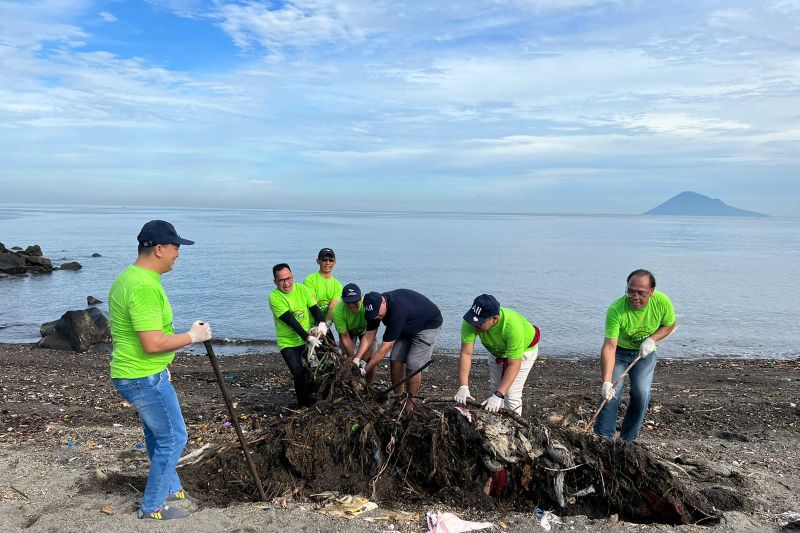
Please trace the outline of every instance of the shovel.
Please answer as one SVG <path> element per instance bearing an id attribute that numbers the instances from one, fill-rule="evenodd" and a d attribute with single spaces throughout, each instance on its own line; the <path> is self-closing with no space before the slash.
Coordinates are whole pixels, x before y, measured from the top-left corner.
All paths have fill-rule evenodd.
<path id="1" fill-rule="evenodd" d="M 268 500 L 250 454 L 249 448 L 243 434 L 231 400 L 229 395 L 215 355 L 210 341 L 205 341 L 204 344 L 223 397 L 231 420 L 236 431 L 247 463 L 261 500 L 265 502 Z"/>
<path id="2" fill-rule="evenodd" d="M 642 359 L 642 355 L 640 353 L 628 366 L 612 385 L 612 389 L 616 390 L 617 385 L 622 381 L 633 367 Z M 604 398 L 597 409 L 590 421 L 587 422 L 584 426 L 584 431 L 588 431 L 593 425 L 596 419 L 606 404 L 610 400 Z M 663 341 L 678 329 L 677 325 L 669 334 L 662 338 L 659 342 Z"/>

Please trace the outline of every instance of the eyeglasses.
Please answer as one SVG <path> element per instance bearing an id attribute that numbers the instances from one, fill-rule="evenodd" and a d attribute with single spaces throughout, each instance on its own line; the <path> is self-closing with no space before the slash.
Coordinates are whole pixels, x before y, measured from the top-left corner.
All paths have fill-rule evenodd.
<path id="1" fill-rule="evenodd" d="M 324 263 L 335 263 L 336 260 L 332 258 L 324 258 L 320 260 L 320 261 Z"/>
<path id="2" fill-rule="evenodd" d="M 630 288 L 626 290 L 626 294 L 631 297 L 636 297 L 643 298 L 647 297 L 650 293 L 650 291 L 646 290 L 634 290 Z"/>
<path id="3" fill-rule="evenodd" d="M 280 284 L 284 284 L 288 283 L 293 280 L 293 276 L 289 276 L 289 277 L 278 279 L 276 277 L 275 282 Z"/>

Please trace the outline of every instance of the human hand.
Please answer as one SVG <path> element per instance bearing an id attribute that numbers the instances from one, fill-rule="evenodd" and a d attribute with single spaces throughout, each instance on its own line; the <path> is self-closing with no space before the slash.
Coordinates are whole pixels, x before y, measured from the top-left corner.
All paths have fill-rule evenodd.
<path id="1" fill-rule="evenodd" d="M 639 349 L 639 353 L 641 357 L 645 357 L 652 353 L 656 348 L 656 343 L 651 337 L 647 337 L 641 344 Z"/>
<path id="2" fill-rule="evenodd" d="M 481 404 L 486 411 L 494 413 L 497 413 L 504 403 L 504 399 L 497 396 L 493 394 Z"/>
<path id="3" fill-rule="evenodd" d="M 318 323 L 317 328 L 317 333 L 321 336 L 322 336 L 326 335 L 329 329 L 328 324 L 324 321 L 322 321 Z"/>
<path id="4" fill-rule="evenodd" d="M 615 397 L 616 392 L 614 388 L 612 383 L 608 381 L 604 381 L 602 385 L 601 392 L 601 397 L 608 401 L 609 401 Z"/>
<path id="5" fill-rule="evenodd" d="M 466 405 L 468 399 L 474 400 L 470 393 L 469 387 L 466 385 L 461 385 L 458 389 L 453 399 L 458 403 Z"/>
<path id="6" fill-rule="evenodd" d="M 309 335 L 307 338 L 307 345 L 309 350 L 314 349 L 320 346 L 321 342 L 319 338 L 313 335 Z"/>
<path id="7" fill-rule="evenodd" d="M 187 332 L 190 336 L 192 343 L 203 342 L 212 339 L 212 333 L 211 329 L 210 324 L 206 323 L 202 321 L 195 321 L 192 325 L 189 331 Z"/>
<path id="8" fill-rule="evenodd" d="M 367 366 L 367 362 L 362 360 L 359 358 L 354 358 L 352 362 L 353 366 L 353 372 L 358 374 L 362 376 L 362 377 L 366 375 L 365 367 Z"/>

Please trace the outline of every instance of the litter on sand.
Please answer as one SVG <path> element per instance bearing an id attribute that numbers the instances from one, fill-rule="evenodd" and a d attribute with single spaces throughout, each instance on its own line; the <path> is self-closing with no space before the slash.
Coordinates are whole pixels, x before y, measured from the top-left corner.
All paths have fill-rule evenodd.
<path id="1" fill-rule="evenodd" d="M 359 496 L 346 495 L 336 498 L 322 507 L 317 509 L 317 512 L 333 517 L 342 517 L 350 519 L 357 517 L 366 512 L 378 508 L 377 504 L 368 500 L 369 499 Z"/>
<path id="2" fill-rule="evenodd" d="M 429 533 L 459 533 L 495 527 L 493 523 L 483 522 L 472 522 L 463 520 L 451 513 L 427 512 L 427 522 L 429 529 Z"/>

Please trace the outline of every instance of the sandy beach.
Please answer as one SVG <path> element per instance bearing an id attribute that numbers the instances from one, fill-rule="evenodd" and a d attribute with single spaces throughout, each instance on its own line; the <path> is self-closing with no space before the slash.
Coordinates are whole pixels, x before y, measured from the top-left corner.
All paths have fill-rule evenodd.
<path id="1" fill-rule="evenodd" d="M 531 508 L 530 512 L 448 508 L 441 506 L 383 506 L 351 520 L 320 515 L 303 492 L 266 503 L 234 501 L 225 507 L 204 502 L 201 480 L 183 480 L 202 501 L 188 519 L 159 524 L 137 520 L 134 510 L 146 478 L 147 460 L 137 415 L 114 391 L 108 376 L 108 351 L 98 347 L 84 354 L 40 349 L 24 344 L 0 344 L 2 410 L 0 418 L 0 531 L 285 531 L 427 531 L 423 515 L 430 510 L 449 511 L 469 519 L 492 522 L 505 531 L 543 531 Z M 727 510 L 717 524 L 676 526 L 624 522 L 615 517 L 560 516 L 552 530 L 633 531 L 751 531 L 776 530 L 800 515 L 800 359 L 785 361 L 728 359 L 708 361 L 659 360 L 649 414 L 638 445 L 675 464 L 677 476 L 694 463 L 713 465 L 713 475 L 736 479 L 739 509 Z M 232 397 L 244 419 L 244 428 L 257 427 L 259 420 L 284 409 L 294 409 L 294 396 L 288 371 L 277 353 L 222 358 L 222 369 Z M 207 358 L 179 353 L 171 369 L 191 436 L 185 455 L 204 445 L 236 441 Z M 533 368 L 525 395 L 525 416 L 545 417 L 564 412 L 570 405 L 583 404 L 588 412 L 594 409 L 598 385 L 597 362 L 543 357 Z M 423 395 L 430 398 L 451 398 L 456 386 L 457 360 L 439 355 L 423 379 Z M 489 393 L 486 362 L 475 361 L 471 381 L 472 393 L 480 399 Z M 383 521 L 391 510 L 419 513 L 410 520 Z M 380 377 L 388 380 L 385 368 Z"/>

